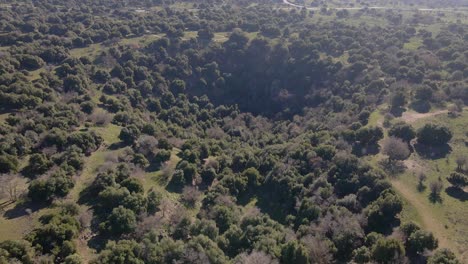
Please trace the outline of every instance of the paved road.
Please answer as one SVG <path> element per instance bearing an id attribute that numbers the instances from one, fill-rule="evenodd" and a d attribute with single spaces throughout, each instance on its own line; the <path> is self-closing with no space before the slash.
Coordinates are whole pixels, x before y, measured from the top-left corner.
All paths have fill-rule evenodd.
<path id="1" fill-rule="evenodd" d="M 369 9 L 388 9 L 406 11 L 412 11 L 416 10 L 421 11 L 440 11 L 451 12 L 464 11 L 468 11 L 467 9 L 459 8 L 461 9 L 453 9 L 449 8 L 445 9 L 421 8 L 399 8 L 380 6 L 372 6 L 368 7 L 335 7 L 330 9 L 341 10 L 358 10 L 366 8 Z M 283 4 L 285 4 L 292 7 L 299 8 L 304 8 L 304 6 L 293 3 L 288 0 L 283 0 Z M 320 8 L 318 7 L 306 7 L 306 9 L 311 10 L 320 10 Z"/>

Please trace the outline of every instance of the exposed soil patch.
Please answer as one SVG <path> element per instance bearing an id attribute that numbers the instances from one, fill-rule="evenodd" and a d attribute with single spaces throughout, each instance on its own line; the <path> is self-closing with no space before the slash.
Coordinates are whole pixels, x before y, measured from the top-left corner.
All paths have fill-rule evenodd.
<path id="1" fill-rule="evenodd" d="M 419 113 L 412 111 L 408 111 L 403 113 L 401 117 L 401 119 L 407 123 L 413 123 L 420 119 L 432 117 L 442 114 L 447 114 L 448 112 L 448 110 L 440 110 L 438 111 L 426 113 Z"/>

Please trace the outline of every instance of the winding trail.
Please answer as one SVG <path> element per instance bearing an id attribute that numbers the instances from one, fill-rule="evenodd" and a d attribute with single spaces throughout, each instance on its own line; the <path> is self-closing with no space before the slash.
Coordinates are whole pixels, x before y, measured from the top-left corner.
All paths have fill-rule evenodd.
<path id="1" fill-rule="evenodd" d="M 431 231 L 438 240 L 439 244 L 439 248 L 444 248 L 455 249 L 454 243 L 448 236 L 445 226 L 434 215 L 430 206 L 416 194 L 416 190 L 402 181 L 398 178 L 390 178 L 389 180 L 393 187 L 401 197 L 405 199 L 408 203 L 412 205 L 416 211 L 417 215 L 419 215 L 425 230 Z M 405 111 L 402 116 L 396 119 L 404 121 L 407 123 L 413 123 L 421 119 L 433 117 L 448 113 L 448 110 L 445 109 L 427 113 L 419 113 L 412 111 Z M 424 164 L 419 164 L 413 160 L 406 160 L 405 163 L 408 167 L 418 170 L 424 169 Z M 382 117 L 377 122 L 378 126 L 382 127 L 383 117 Z"/>
<path id="2" fill-rule="evenodd" d="M 448 113 L 448 110 L 439 110 L 437 111 L 425 113 L 419 113 L 412 111 L 407 111 L 403 113 L 400 119 L 406 122 L 407 123 L 413 123 L 420 119 L 432 117 L 439 115 Z"/>
<path id="3" fill-rule="evenodd" d="M 415 208 L 423 223 L 422 223 L 425 229 L 431 231 L 437 238 L 439 242 L 439 247 L 444 248 L 455 249 L 451 242 L 446 238 L 447 234 L 444 227 L 431 213 L 431 209 L 415 195 L 415 190 L 411 188 L 404 183 L 397 179 L 395 179 L 390 181 L 394 189 L 410 203 Z"/>

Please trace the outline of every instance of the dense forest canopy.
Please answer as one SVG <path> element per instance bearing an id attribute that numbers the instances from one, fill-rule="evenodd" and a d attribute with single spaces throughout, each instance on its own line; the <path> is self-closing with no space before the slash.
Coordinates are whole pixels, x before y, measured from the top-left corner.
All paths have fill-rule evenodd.
<path id="1" fill-rule="evenodd" d="M 27 219 L 27 225 L 16 228 L 21 237 L 13 235 L 0 238 L 0 263 L 385 263 L 462 263 L 468 241 L 463 240 L 453 247 L 424 226 L 404 218 L 403 210 L 407 204 L 390 180 L 405 167 L 410 156 L 433 159 L 447 156 L 451 149 L 467 153 L 468 140 L 460 140 L 457 133 L 446 125 L 428 123 L 418 128 L 398 119 L 405 112 L 416 112 L 423 116 L 445 107 L 453 120 L 461 120 L 468 97 L 468 30 L 467 13 L 389 9 L 335 9 L 318 0 L 319 11 L 289 7 L 280 1 L 262 0 L 257 1 L 87 0 L 0 1 L 0 191 L 1 233 L 16 219 Z M 467 156 L 457 156 L 457 165 L 444 177 L 461 196 L 468 183 Z M 441 199 L 442 178 L 427 185 L 422 173 L 418 176 L 423 190 L 427 187 L 433 202 Z M 440 7 L 439 1 L 407 0 L 402 4 Z M 355 1 L 360 5 L 389 5 L 391 1 Z M 453 0 L 448 5 L 462 7 L 465 1 Z M 347 4 L 342 1 L 332 1 L 335 6 Z"/>

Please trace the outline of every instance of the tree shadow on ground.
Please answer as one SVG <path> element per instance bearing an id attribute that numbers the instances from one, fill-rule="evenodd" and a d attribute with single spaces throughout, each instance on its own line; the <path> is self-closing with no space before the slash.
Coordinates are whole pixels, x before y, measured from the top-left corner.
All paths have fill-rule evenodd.
<path id="1" fill-rule="evenodd" d="M 401 117 L 403 113 L 404 111 L 405 113 L 406 109 L 401 107 L 395 107 L 390 109 L 390 113 L 395 117 Z"/>
<path id="2" fill-rule="evenodd" d="M 421 182 L 418 182 L 417 188 L 418 192 L 424 192 L 427 188 L 426 184 L 425 186 L 424 183 L 420 181 Z"/>
<path id="3" fill-rule="evenodd" d="M 452 186 L 448 187 L 447 186 L 446 190 L 445 190 L 448 195 L 463 202 L 468 201 L 468 193 L 466 192 L 462 189 Z"/>
<path id="4" fill-rule="evenodd" d="M 407 167 L 406 166 L 403 162 L 399 161 L 393 161 L 389 162 L 388 159 L 384 159 L 380 161 L 379 162 L 380 167 L 381 166 L 383 170 L 390 174 L 391 176 L 395 176 L 402 173 L 406 170 Z"/>
<path id="5" fill-rule="evenodd" d="M 192 186 L 186 182 L 180 182 L 180 179 L 178 182 L 177 178 L 173 177 L 172 177 L 167 184 L 165 189 L 169 192 L 172 193 L 182 193 L 184 187 L 188 186 Z"/>
<path id="6" fill-rule="evenodd" d="M 442 203 L 443 200 L 442 199 L 441 195 L 438 193 L 432 193 L 432 191 L 429 195 L 429 198 L 430 202 L 435 204 L 436 203 Z"/>
<path id="7" fill-rule="evenodd" d="M 398 228 L 401 224 L 401 220 L 397 218 L 396 218 L 388 222 L 387 222 L 384 224 L 375 225 L 371 226 L 368 226 L 364 229 L 368 232 L 377 232 L 386 236 L 388 236 L 392 234 L 394 232 L 395 228 Z"/>
<path id="8" fill-rule="evenodd" d="M 145 171 L 149 173 L 159 171 L 161 169 L 162 165 L 162 163 L 160 162 L 154 161 L 150 161 L 150 162 L 149 166 L 145 168 Z"/>
<path id="9" fill-rule="evenodd" d="M 101 235 L 95 235 L 89 240 L 87 244 L 89 248 L 95 249 L 98 253 L 99 252 L 105 248 L 105 246 L 109 240 L 107 239 L 109 238 L 105 238 Z"/>
<path id="10" fill-rule="evenodd" d="M 260 210 L 261 212 L 266 214 L 272 219 L 280 223 L 284 224 L 286 221 L 286 216 L 290 214 L 292 209 L 295 205 L 292 201 L 290 202 L 282 200 L 278 194 L 274 192 L 267 188 L 261 188 L 256 197 L 257 201 L 256 205 Z"/>
<path id="11" fill-rule="evenodd" d="M 19 203 L 15 205 L 16 206 L 8 210 L 6 210 L 3 216 L 7 219 L 13 219 L 21 217 L 37 211 L 47 206 L 46 204 L 40 204 L 32 202 L 25 202 L 23 203 Z"/>
<path id="12" fill-rule="evenodd" d="M 415 151 L 422 157 L 426 159 L 436 159 L 445 158 L 452 150 L 453 149 L 449 146 L 451 145 L 446 144 L 439 146 L 429 146 L 418 143 L 417 142 L 414 146 Z"/>
<path id="13" fill-rule="evenodd" d="M 113 143 L 107 148 L 110 150 L 117 150 L 126 146 L 125 145 L 123 142 L 116 142 L 118 143 Z"/>
<path id="14" fill-rule="evenodd" d="M 353 146 L 352 153 L 353 154 L 359 157 L 361 157 L 371 155 L 375 155 L 379 153 L 380 149 L 379 144 L 367 145 L 356 144 Z"/>
<path id="15" fill-rule="evenodd" d="M 92 206 L 96 204 L 96 200 L 98 196 L 98 195 L 95 190 L 94 188 L 93 190 L 92 184 L 82 190 L 79 194 L 79 197 L 77 202 L 78 204 L 82 204 Z"/>
<path id="16" fill-rule="evenodd" d="M 99 252 L 104 249 L 106 245 L 109 240 L 117 240 L 118 238 L 110 236 L 110 235 L 103 234 L 100 229 L 100 224 L 106 220 L 95 216 L 94 216 L 91 222 L 91 224 L 90 228 L 93 234 L 96 234 L 90 238 L 87 243 L 88 247 L 94 249 L 98 252 Z"/>
<path id="17" fill-rule="evenodd" d="M 431 107 L 430 103 L 426 101 L 418 100 L 420 101 L 415 101 L 410 104 L 410 108 L 419 113 L 427 113 L 430 111 Z"/>

